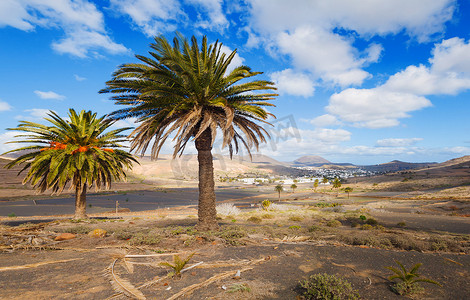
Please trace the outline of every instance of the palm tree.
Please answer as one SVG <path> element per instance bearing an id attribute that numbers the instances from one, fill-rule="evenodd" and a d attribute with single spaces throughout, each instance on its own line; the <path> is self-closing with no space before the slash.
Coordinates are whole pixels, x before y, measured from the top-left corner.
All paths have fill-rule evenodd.
<path id="1" fill-rule="evenodd" d="M 333 188 L 338 189 L 341 187 L 341 182 L 339 178 L 337 177 L 336 177 L 333 182 L 332 190 Z M 338 192 L 337 195 L 335 196 L 338 196 Z"/>
<path id="2" fill-rule="evenodd" d="M 333 188 L 340 188 L 342 184 L 341 185 L 341 180 L 337 177 L 336 177 L 333 182 Z"/>
<path id="3" fill-rule="evenodd" d="M 125 135 L 119 134 L 130 128 L 123 128 L 104 132 L 115 122 L 104 117 L 97 118 L 95 113 L 83 110 L 78 114 L 71 108 L 68 114 L 70 121 L 64 120 L 51 110 L 45 119 L 52 125 L 44 125 L 32 122 L 23 121 L 15 128 L 8 128 L 8 130 L 19 131 L 28 133 L 15 136 L 23 139 L 10 143 L 26 143 L 31 145 L 7 152 L 27 152 L 6 165 L 7 169 L 17 165 L 25 165 L 19 173 L 28 170 L 22 184 L 30 183 L 37 191 L 43 192 L 50 188 L 53 194 L 60 194 L 66 186 L 70 183 L 70 190 L 75 190 L 75 219 L 86 218 L 86 196 L 87 188 L 94 185 L 96 190 L 102 187 L 109 189 L 113 180 L 121 180 L 127 178 L 123 168 L 132 168 L 132 163 L 137 161 L 126 151 L 115 149 L 123 146 L 118 143 L 125 141 Z"/>
<path id="4" fill-rule="evenodd" d="M 322 179 L 322 183 L 324 184 L 328 183 L 328 178 L 324 176 Z"/>
<path id="5" fill-rule="evenodd" d="M 274 190 L 278 192 L 278 199 L 280 203 L 280 195 L 281 193 L 284 189 L 282 185 L 280 184 L 279 184 L 275 186 Z"/>
<path id="6" fill-rule="evenodd" d="M 135 55 L 141 63 L 123 64 L 113 74 L 113 78 L 106 83 L 107 87 L 99 92 L 115 94 L 111 97 L 116 104 L 128 106 L 112 113 L 112 118 L 121 119 L 136 117 L 140 125 L 129 135 L 132 139 L 131 150 L 144 154 L 151 144 L 151 158 L 156 159 L 162 147 L 171 135 L 175 143 L 173 156 L 182 155 L 187 143 L 194 140 L 198 155 L 199 179 L 198 230 L 214 230 L 218 228 L 216 217 L 212 149 L 218 129 L 222 133 L 223 139 L 222 148 L 228 147 L 230 156 L 243 145 L 248 151 L 254 145 L 257 149 L 260 142 L 265 142 L 269 135 L 267 131 L 255 122 L 270 124 L 265 121 L 270 114 L 263 107 L 273 105 L 265 101 L 274 99 L 277 94 L 267 93 L 257 93 L 257 91 L 275 89 L 273 82 L 261 80 L 252 81 L 246 80 L 261 73 L 252 71 L 248 66 L 240 66 L 228 73 L 227 69 L 236 54 L 236 50 L 227 55 L 221 52 L 222 43 L 217 42 L 208 46 L 207 38 L 203 36 L 201 48 L 193 35 L 191 43 L 179 33 L 171 45 L 164 36 L 155 37 L 151 47 L 150 57 Z"/>
<path id="7" fill-rule="evenodd" d="M 319 179 L 317 179 L 319 178 L 315 179 L 313 186 L 314 188 L 315 193 L 317 188 L 318 188 L 319 184 Z"/>
<path id="8" fill-rule="evenodd" d="M 295 188 L 296 190 L 297 186 L 295 183 L 291 185 L 291 189 L 293 190 L 293 193 L 295 193 Z"/>
<path id="9" fill-rule="evenodd" d="M 353 188 L 351 187 L 346 187 L 345 189 L 344 187 L 344 191 L 348 194 L 348 200 L 350 197 L 350 192 L 354 191 L 353 190 Z"/>

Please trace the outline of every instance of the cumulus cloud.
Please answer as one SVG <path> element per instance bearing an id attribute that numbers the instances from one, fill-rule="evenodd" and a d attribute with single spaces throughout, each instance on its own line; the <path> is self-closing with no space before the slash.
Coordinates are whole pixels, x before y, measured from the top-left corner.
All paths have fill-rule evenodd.
<path id="1" fill-rule="evenodd" d="M 177 29 L 176 22 L 178 20 L 185 20 L 188 16 L 183 12 L 179 1 L 175 0 L 110 0 L 111 8 L 118 13 L 128 16 L 136 27 L 141 30 L 144 34 L 150 37 L 166 32 L 173 31 Z"/>
<path id="2" fill-rule="evenodd" d="M 334 116 L 329 114 L 325 114 L 312 119 L 314 120 L 309 120 L 310 123 L 317 127 L 323 127 L 335 125 L 339 125 L 342 123 Z"/>
<path id="3" fill-rule="evenodd" d="M 313 130 L 307 130 L 288 127 L 282 129 L 271 136 L 271 140 L 267 143 L 260 146 L 260 152 L 270 156 L 277 157 L 280 155 L 290 157 L 296 157 L 316 153 L 327 153 L 331 150 L 336 148 L 341 143 L 350 140 L 351 134 L 349 131 L 341 129 L 317 128 Z M 293 134 L 294 131 L 298 134 Z"/>
<path id="4" fill-rule="evenodd" d="M 270 75 L 271 80 L 275 83 L 279 93 L 282 94 L 287 94 L 297 96 L 309 97 L 313 96 L 315 90 L 314 86 L 314 82 L 309 78 L 309 76 L 303 73 L 297 73 L 290 69 L 286 69 L 279 72 L 275 72 Z"/>
<path id="5" fill-rule="evenodd" d="M 396 34 L 403 32 L 420 41 L 427 41 L 436 34 L 442 33 L 446 22 L 451 19 L 455 8 L 455 0 L 437 0 L 429 3 L 418 0 L 392 0 L 376 1 L 326 0 L 320 1 L 298 0 L 295 5 L 287 1 L 249 0 L 249 25 L 245 30 L 248 34 L 247 46 L 255 47 L 263 43 L 269 53 L 277 52 L 289 56 L 296 68 L 310 72 L 323 81 L 332 83 L 344 87 L 361 84 L 371 75 L 362 68 L 379 60 L 384 47 L 378 44 L 371 43 L 362 52 L 353 45 L 356 37 L 367 39 L 376 35 Z M 336 34 L 338 28 L 355 34 Z"/>
<path id="6" fill-rule="evenodd" d="M 42 99 L 49 99 L 60 100 L 64 100 L 66 97 L 63 95 L 58 94 L 52 91 L 43 91 L 35 90 L 34 93 L 39 97 Z"/>
<path id="7" fill-rule="evenodd" d="M 386 139 L 377 140 L 376 145 L 382 147 L 408 147 L 414 145 L 418 142 L 424 139 L 420 138 L 388 138 Z"/>
<path id="8" fill-rule="evenodd" d="M 399 91 L 421 95 L 444 94 L 448 94 L 453 95 L 465 90 L 470 89 L 470 42 L 465 42 L 465 40 L 460 38 L 452 38 L 435 45 L 432 52 L 433 56 L 429 59 L 430 65 L 429 67 L 423 65 L 415 66 L 409 66 L 404 70 L 390 77 L 384 85 L 385 89 Z"/>
<path id="9" fill-rule="evenodd" d="M 66 53 L 83 58 L 88 56 L 90 50 L 104 50 L 113 54 L 120 53 L 124 53 L 128 51 L 123 45 L 115 43 L 108 35 L 105 29 L 103 14 L 98 10 L 94 4 L 86 0 L 78 0 L 74 1 L 68 0 L 59 1 L 39 0 L 23 0 L 21 1 L 1 1 L 0 6 L 0 27 L 9 26 L 16 28 L 20 30 L 29 31 L 33 30 L 37 27 L 50 28 L 57 28 L 63 30 L 65 34 L 64 38 L 58 41 L 53 42 L 52 48 L 60 53 Z"/>
<path id="10" fill-rule="evenodd" d="M 373 1 L 351 0 L 322 0 L 318 1 L 304 0 L 297 0 L 295 5 L 289 2 L 283 1 L 259 0 L 249 0 L 251 12 L 251 22 L 253 27 L 260 32 L 267 32 L 289 30 L 306 25 L 324 28 L 330 30 L 337 28 L 342 28 L 355 31 L 362 35 L 377 35 L 396 34 L 403 30 L 408 34 L 424 41 L 434 34 L 442 32 L 446 22 L 451 19 L 456 6 L 456 0 L 437 0 L 426 2 L 419 0 L 391 0 Z"/>
<path id="11" fill-rule="evenodd" d="M 329 104 L 326 109 L 331 114 L 346 122 L 358 127 L 379 128 L 396 126 L 400 123 L 398 119 L 409 117 L 411 112 L 431 106 L 431 102 L 423 96 L 443 94 L 454 95 L 470 89 L 470 42 L 460 38 L 451 38 L 436 44 L 432 52 L 432 56 L 429 60 L 429 66 L 422 65 L 416 66 L 412 65 L 393 75 L 382 85 L 369 89 L 359 89 L 349 88 L 331 96 Z"/>
<path id="12" fill-rule="evenodd" d="M 206 29 L 218 30 L 222 30 L 228 27 L 229 24 L 222 9 L 223 0 L 186 0 L 186 2 L 194 5 L 202 10 L 203 14 L 198 17 L 199 20 L 197 21 L 196 26 Z"/>
<path id="13" fill-rule="evenodd" d="M 409 112 L 421 109 L 432 105 L 430 101 L 423 97 L 411 94 L 391 92 L 377 88 L 373 89 L 358 89 L 350 88 L 331 96 L 329 104 L 326 108 L 328 112 L 346 122 L 352 123 L 353 125 L 358 127 L 379 128 L 395 126 L 399 124 L 398 119 L 409 117 Z"/>
<path id="14" fill-rule="evenodd" d="M 282 32 L 277 36 L 277 42 L 281 53 L 287 54 L 292 58 L 294 66 L 299 69 L 307 70 L 326 81 L 331 81 L 341 86 L 358 85 L 371 75 L 360 68 L 362 63 L 358 57 L 356 49 L 351 46 L 350 42 L 340 35 L 325 31 L 319 28 L 307 27 L 296 28 L 292 33 Z"/>

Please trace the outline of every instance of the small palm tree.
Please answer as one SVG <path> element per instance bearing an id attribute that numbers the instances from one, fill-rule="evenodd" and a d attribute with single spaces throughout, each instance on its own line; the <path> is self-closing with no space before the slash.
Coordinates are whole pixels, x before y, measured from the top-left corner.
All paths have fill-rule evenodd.
<path id="1" fill-rule="evenodd" d="M 123 146 L 118 143 L 125 141 L 125 135 L 119 134 L 130 128 L 122 128 L 105 132 L 114 122 L 104 117 L 98 118 L 96 113 L 83 110 L 78 114 L 71 108 L 69 114 L 70 121 L 64 120 L 52 110 L 45 119 L 52 125 L 44 125 L 32 122 L 23 121 L 15 128 L 8 128 L 8 130 L 27 132 L 18 136 L 21 140 L 9 142 L 13 143 L 26 143 L 31 145 L 7 152 L 24 152 L 21 156 L 6 165 L 7 169 L 17 165 L 25 165 L 19 173 L 28 170 L 22 184 L 30 183 L 39 192 L 43 192 L 49 189 L 56 194 L 60 194 L 69 183 L 70 189 L 75 191 L 75 219 L 86 218 L 86 196 L 87 188 L 93 186 L 97 189 L 110 187 L 113 180 L 122 180 L 126 178 L 124 168 L 132 168 L 132 163 L 137 162 L 128 152 L 116 148 Z"/>
<path id="2" fill-rule="evenodd" d="M 315 179 L 313 186 L 314 187 L 314 191 L 316 191 L 317 187 L 318 189 L 319 183 L 319 179 Z"/>
<path id="3" fill-rule="evenodd" d="M 342 184 L 341 185 L 341 180 L 337 177 L 336 177 L 333 182 L 333 188 L 337 188 L 336 189 L 340 188 Z"/>
<path id="4" fill-rule="evenodd" d="M 350 193 L 351 191 L 352 193 L 353 189 L 352 187 L 348 187 L 344 188 L 344 193 L 345 191 L 348 195 L 348 200 L 350 197 Z"/>
<path id="5" fill-rule="evenodd" d="M 265 101 L 274 99 L 277 94 L 267 93 L 258 93 L 258 91 L 275 89 L 273 82 L 261 80 L 250 81 L 250 78 L 262 73 L 253 71 L 247 66 L 240 66 L 228 73 L 228 67 L 236 54 L 236 50 L 226 56 L 221 50 L 222 44 L 217 42 L 209 46 L 206 36 L 203 37 L 201 47 L 193 35 L 191 43 L 179 34 L 173 41 L 172 46 L 164 36 L 155 37 L 155 42 L 150 45 L 153 51 L 150 57 L 136 56 L 141 62 L 121 65 L 113 74 L 113 78 L 106 83 L 107 87 L 99 92 L 114 94 L 115 103 L 127 107 L 112 113 L 114 119 L 137 117 L 140 124 L 130 135 L 132 139 L 131 150 L 144 154 L 151 144 L 151 158 L 156 159 L 162 147 L 171 136 L 175 142 L 173 156 L 182 155 L 188 143 L 194 141 L 198 153 L 199 179 L 198 230 L 216 230 L 218 226 L 216 216 L 212 149 L 218 130 L 222 133 L 223 140 L 222 148 L 227 147 L 231 157 L 234 151 L 238 152 L 239 146 L 246 147 L 249 153 L 252 146 L 258 149 L 259 142 L 264 142 L 270 134 L 256 122 L 270 124 L 265 121 L 270 114 L 263 107 L 273 105 Z"/>
<path id="6" fill-rule="evenodd" d="M 277 192 L 278 192 L 278 200 L 280 203 L 280 195 L 281 193 L 284 189 L 282 185 L 280 184 L 279 184 L 275 186 L 274 190 Z"/>
<path id="7" fill-rule="evenodd" d="M 293 193 L 295 193 L 295 188 L 296 190 L 297 186 L 295 183 L 291 185 L 291 189 L 293 190 Z"/>
<path id="8" fill-rule="evenodd" d="M 322 179 L 322 183 L 324 184 L 328 183 L 328 178 L 327 177 L 323 177 Z"/>
<path id="9" fill-rule="evenodd" d="M 417 292 L 421 289 L 417 282 L 425 282 L 435 284 L 441 286 L 441 284 L 433 280 L 423 277 L 418 273 L 418 269 L 421 267 L 422 263 L 418 263 L 413 266 L 410 271 L 407 271 L 403 264 L 398 261 L 394 261 L 400 266 L 400 269 L 392 267 L 385 267 L 393 272 L 396 273 L 388 278 L 391 281 L 397 279 L 401 282 L 395 283 L 393 288 L 396 293 L 402 295 L 407 295 L 412 294 Z"/>

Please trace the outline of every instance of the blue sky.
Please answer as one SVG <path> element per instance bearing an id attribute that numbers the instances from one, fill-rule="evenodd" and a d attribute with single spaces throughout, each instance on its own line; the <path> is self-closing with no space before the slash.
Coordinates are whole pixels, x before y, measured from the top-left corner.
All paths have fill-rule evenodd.
<path id="1" fill-rule="evenodd" d="M 3 145 L 14 136 L 4 128 L 17 126 L 19 120 L 41 121 L 49 109 L 65 116 L 69 108 L 92 110 L 104 115 L 118 108 L 105 94 L 98 94 L 119 64 L 135 62 L 134 54 L 146 55 L 153 36 L 161 34 L 172 40 L 176 30 L 189 37 L 207 35 L 210 41 L 221 40 L 226 52 L 238 49 L 233 64 L 246 64 L 254 70 L 265 72 L 259 78 L 275 81 L 280 94 L 270 111 L 278 117 L 270 131 L 273 139 L 261 148 L 260 152 L 282 161 L 291 161 L 303 155 L 319 155 L 331 161 L 361 164 L 376 164 L 396 159 L 416 162 L 445 160 L 470 154 L 470 126 L 468 121 L 470 86 L 470 2 L 445 0 L 310 0 L 283 1 L 277 0 L 101 0 L 1 0 L 0 5 L 0 151 L 11 150 L 12 144 Z M 130 121 L 119 121 L 118 126 L 135 125 Z M 171 145 L 167 145 L 165 152 L 171 153 Z M 195 148 L 189 147 L 187 153 L 193 153 Z M 216 144 L 216 154 L 221 151 Z"/>

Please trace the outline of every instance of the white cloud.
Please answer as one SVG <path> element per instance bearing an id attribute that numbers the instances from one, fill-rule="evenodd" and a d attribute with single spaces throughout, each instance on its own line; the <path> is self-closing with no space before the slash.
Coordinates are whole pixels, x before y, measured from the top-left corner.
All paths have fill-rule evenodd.
<path id="1" fill-rule="evenodd" d="M 7 131 L 1 134 L 0 135 L 0 154 L 2 154 L 8 151 L 13 150 L 19 148 L 19 145 L 17 144 L 12 143 L 8 144 L 6 143 L 15 140 L 15 136 L 18 135 L 18 132 L 11 131 Z"/>
<path id="2" fill-rule="evenodd" d="M 331 114 L 343 121 L 351 123 L 355 126 L 361 127 L 376 128 L 390 127 L 399 125 L 399 119 L 409 117 L 410 112 L 431 106 L 431 102 L 422 96 L 442 94 L 454 95 L 460 92 L 470 89 L 470 43 L 461 38 L 452 38 L 436 44 L 432 52 L 433 56 L 429 59 L 430 65 L 409 66 L 404 70 L 392 75 L 383 85 L 370 89 L 347 89 L 330 97 L 330 102 L 326 109 Z"/>
<path id="3" fill-rule="evenodd" d="M 294 128 L 285 128 L 271 137 L 271 139 L 267 143 L 260 146 L 260 152 L 269 156 L 277 157 L 281 156 L 292 157 L 299 157 L 303 155 L 307 155 L 317 153 L 327 153 L 336 149 L 340 143 L 351 140 L 351 132 L 341 129 L 317 128 L 313 130 L 306 130 Z M 300 138 L 295 134 L 291 134 L 297 131 Z"/>
<path id="4" fill-rule="evenodd" d="M 361 61 L 358 57 L 356 49 L 352 47 L 350 42 L 340 35 L 328 32 L 319 28 L 307 27 L 302 27 L 294 30 L 292 33 L 282 32 L 277 36 L 277 42 L 281 53 L 287 54 L 293 59 L 293 63 L 296 68 L 309 71 L 326 81 L 331 81 L 341 86 L 356 85 L 362 83 L 370 74 L 360 69 L 361 65 Z"/>
<path id="5" fill-rule="evenodd" d="M 98 10 L 94 4 L 86 0 L 77 0 L 73 1 L 69 0 L 56 1 L 52 0 L 33 0 L 7 1 L 0 2 L 0 27 L 5 26 L 10 26 L 22 30 L 29 31 L 34 30 L 37 26 L 45 28 L 57 28 L 65 31 L 65 37 L 58 42 L 54 42 L 52 47 L 60 53 L 65 53 L 80 57 L 87 57 L 90 49 L 98 49 L 107 51 L 111 53 L 125 53 L 127 50 L 123 45 L 113 42 L 106 32 L 104 24 L 103 14 Z"/>
<path id="6" fill-rule="evenodd" d="M 56 93 L 52 91 L 46 91 L 48 92 L 36 90 L 33 92 L 39 97 L 42 99 L 49 99 L 60 100 L 64 100 L 66 97 L 62 95 Z"/>
<path id="7" fill-rule="evenodd" d="M 198 17 L 199 21 L 196 24 L 196 26 L 206 29 L 218 30 L 222 30 L 228 27 L 228 22 L 223 12 L 222 6 L 223 0 L 186 0 L 186 2 L 194 5 L 201 8 L 204 14 Z"/>
<path id="8" fill-rule="evenodd" d="M 80 75 L 74 74 L 74 79 L 75 77 L 76 81 L 83 81 L 87 79 L 87 78 L 79 76 Z"/>
<path id="9" fill-rule="evenodd" d="M 339 93 L 333 94 L 330 98 L 330 102 L 326 109 L 330 114 L 338 117 L 340 120 L 351 123 L 355 126 L 360 127 L 379 128 L 395 126 L 399 124 L 398 119 L 409 117 L 409 112 L 421 109 L 432 105 L 430 101 L 423 97 L 405 93 L 390 92 L 379 88 L 369 89 L 358 89 L 350 88 Z"/>
<path id="10" fill-rule="evenodd" d="M 32 118 L 38 119 L 42 119 L 46 117 L 48 117 L 48 115 L 51 111 L 48 109 L 32 108 L 34 109 L 28 109 L 24 111 L 27 112 L 28 112 Z"/>
<path id="11" fill-rule="evenodd" d="M 48 114 L 52 111 L 48 109 L 34 108 L 33 109 L 28 109 L 23 111 L 29 114 L 27 115 L 19 115 L 15 116 L 16 121 L 17 120 L 24 120 L 34 122 L 38 122 L 43 123 L 41 122 L 45 117 L 49 117 Z"/>
<path id="12" fill-rule="evenodd" d="M 131 127 L 136 128 L 139 124 L 136 123 L 137 119 L 138 118 L 131 117 L 133 118 L 129 118 L 121 120 L 117 120 L 111 127 L 115 129 L 127 127 Z M 129 132 L 126 133 L 130 133 L 130 130 Z"/>
<path id="13" fill-rule="evenodd" d="M 180 20 L 184 20 L 188 17 L 182 10 L 179 2 L 175 0 L 111 0 L 111 9 L 125 15 L 129 16 L 134 24 L 146 35 L 150 37 L 161 34 L 162 33 L 177 30 L 176 21 Z"/>
<path id="14" fill-rule="evenodd" d="M 279 72 L 272 73 L 270 76 L 271 80 L 275 83 L 279 93 L 282 94 L 291 94 L 289 95 L 308 97 L 313 96 L 315 90 L 314 86 L 314 82 L 305 74 L 301 73 L 297 73 L 290 69 L 286 69 Z"/>
<path id="15" fill-rule="evenodd" d="M 339 125 L 342 123 L 334 116 L 329 114 L 325 114 L 314 118 L 315 119 L 308 121 L 312 124 L 317 127 L 323 127 L 335 125 Z"/>
<path id="16" fill-rule="evenodd" d="M 418 142 L 424 140 L 421 138 L 389 138 L 385 139 L 377 140 L 376 145 L 382 147 L 408 147 L 414 145 Z"/>
<path id="17" fill-rule="evenodd" d="M 11 108 L 11 105 L 4 101 L 1 101 L 0 99 L 0 112 L 3 111 L 7 111 L 11 110 L 12 106 Z"/>
<path id="18" fill-rule="evenodd" d="M 435 47 L 432 52 L 433 56 L 428 61 L 432 64 L 428 67 L 423 65 L 415 66 L 412 65 L 390 77 L 384 85 L 385 89 L 412 93 L 421 95 L 442 94 L 448 94 L 453 95 L 465 90 L 470 89 L 470 42 L 466 42 L 462 39 L 458 38 L 452 38 L 435 45 Z"/>
<path id="19" fill-rule="evenodd" d="M 379 60 L 383 49 L 381 45 L 372 43 L 362 52 L 355 47 L 354 42 L 356 37 L 367 39 L 376 35 L 396 34 L 404 32 L 420 41 L 427 41 L 431 36 L 443 32 L 445 23 L 451 19 L 456 6 L 454 0 L 440 0 L 423 2 L 422 0 L 392 0 L 372 1 L 350 0 L 297 0 L 294 6 L 290 1 L 249 0 L 250 17 L 248 27 L 244 29 L 248 34 L 247 46 L 256 47 L 262 42 L 269 53 L 276 52 L 289 56 L 297 69 L 308 71 L 325 82 L 335 84 L 343 87 L 362 84 L 364 80 L 370 77 L 369 73 L 363 70 L 364 67 Z M 351 34 L 337 34 L 337 29 L 343 29 Z"/>
<path id="20" fill-rule="evenodd" d="M 114 43 L 109 36 L 108 36 L 96 31 L 78 29 L 73 31 L 69 32 L 66 38 L 52 44 L 52 48 L 61 54 L 70 54 L 82 58 L 86 58 L 91 50 L 101 49 L 105 49 L 112 54 L 118 54 L 125 53 L 129 50 L 121 44 Z"/>
<path id="21" fill-rule="evenodd" d="M 388 0 L 374 1 L 352 0 L 320 0 L 316 1 L 306 0 L 296 0 L 295 5 L 288 1 L 256 0 L 249 0 L 251 12 L 251 24 L 258 32 L 277 32 L 285 30 L 291 30 L 306 25 L 324 28 L 328 30 L 339 28 L 353 30 L 362 35 L 377 35 L 396 34 L 403 30 L 411 36 L 415 36 L 424 41 L 433 34 L 442 32 L 446 21 L 451 19 L 456 6 L 456 0 L 435 0 L 431 1 L 413 0 Z"/>

